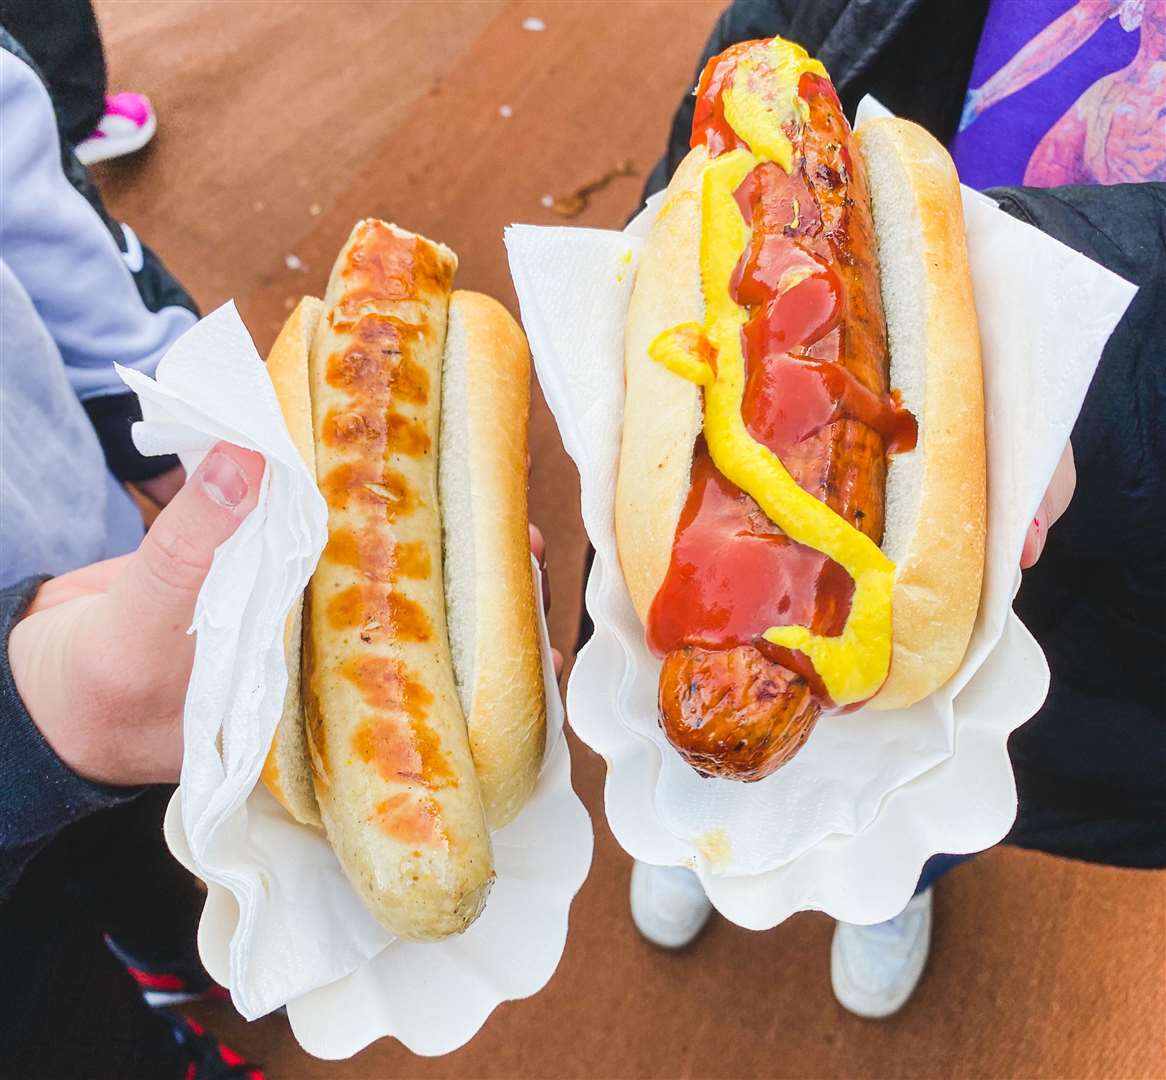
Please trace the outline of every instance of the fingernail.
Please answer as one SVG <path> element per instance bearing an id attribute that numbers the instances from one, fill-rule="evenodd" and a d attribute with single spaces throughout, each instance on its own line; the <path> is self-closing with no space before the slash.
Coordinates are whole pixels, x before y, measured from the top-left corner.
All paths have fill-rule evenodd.
<path id="1" fill-rule="evenodd" d="M 200 479 L 203 489 L 211 499 L 222 507 L 233 510 L 241 503 L 248 493 L 248 482 L 246 476 L 238 464 L 226 454 L 219 452 L 213 452 L 207 457 L 199 471 Z"/>

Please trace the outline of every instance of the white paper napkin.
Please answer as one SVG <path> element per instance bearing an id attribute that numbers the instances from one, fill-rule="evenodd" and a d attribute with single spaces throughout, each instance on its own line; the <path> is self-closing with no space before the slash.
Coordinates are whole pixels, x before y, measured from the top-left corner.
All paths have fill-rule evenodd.
<path id="1" fill-rule="evenodd" d="M 989 471 L 989 527 L 986 577 L 980 614 L 965 663 L 945 688 L 910 710 L 882 714 L 865 711 L 823 719 L 799 757 L 767 780 L 753 784 L 700 778 L 669 746 L 657 722 L 658 661 L 647 650 L 619 568 L 612 522 L 623 403 L 623 331 L 635 267 L 660 201 L 656 196 L 623 233 L 516 225 L 505 233 L 510 263 L 540 382 L 569 452 L 580 471 L 583 519 L 597 554 L 586 592 L 596 634 L 577 659 L 568 688 L 568 712 L 578 734 L 609 761 L 605 809 L 618 840 L 633 856 L 653 863 L 694 865 L 720 910 L 745 926 L 770 926 L 804 906 L 823 908 L 850 921 L 878 922 L 902 908 L 929 853 L 977 850 L 1001 839 L 1015 814 L 1015 790 L 1005 748 L 1007 734 L 1036 711 L 1046 694 L 1048 671 L 1039 649 L 1011 611 L 1022 541 L 1068 437 L 1104 344 L 1136 290 L 1122 279 L 996 208 L 992 201 L 965 188 L 964 203 L 971 266 L 984 355 Z"/>
<path id="2" fill-rule="evenodd" d="M 286 614 L 309 578 L 326 540 L 326 506 L 292 444 L 261 360 L 231 303 L 203 319 L 172 347 L 158 367 L 156 381 L 130 370 L 120 373 L 141 398 L 144 421 L 135 427 L 134 440 L 145 453 L 179 452 L 188 471 L 219 438 L 262 452 L 268 461 L 259 505 L 217 554 L 195 610 L 196 655 L 184 716 L 184 760 L 180 785 L 168 810 L 165 836 L 176 857 L 208 884 L 208 897 L 199 929 L 200 954 L 210 974 L 228 988 L 240 1013 L 251 1020 L 287 1003 L 292 1029 L 308 1051 L 323 1057 L 346 1057 L 377 1038 L 392 1034 L 418 1053 L 446 1053 L 471 1038 L 499 1002 L 536 993 L 553 973 L 564 947 L 569 906 L 589 867 L 592 841 L 589 817 L 570 786 L 570 766 L 544 619 L 540 624 L 547 705 L 547 753 L 534 795 L 518 818 L 493 836 L 497 876 L 485 913 L 465 935 L 436 945 L 397 942 L 368 914 L 343 873 L 322 832 L 293 822 L 257 780 L 279 717 L 287 681 L 282 639 Z"/>

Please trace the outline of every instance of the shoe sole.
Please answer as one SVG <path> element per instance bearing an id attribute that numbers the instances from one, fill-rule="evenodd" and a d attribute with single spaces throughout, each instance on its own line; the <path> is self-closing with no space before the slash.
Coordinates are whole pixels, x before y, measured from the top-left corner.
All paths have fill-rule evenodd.
<path id="1" fill-rule="evenodd" d="M 157 121 L 155 114 L 151 114 L 133 137 L 122 140 L 94 140 L 91 148 L 88 140 L 78 145 L 74 150 L 75 155 L 82 164 L 87 166 L 135 153 L 149 143 L 156 133 Z"/>
<path id="2" fill-rule="evenodd" d="M 694 926 L 685 928 L 667 927 L 648 921 L 643 915 L 652 908 L 648 898 L 648 887 L 644 880 L 645 868 L 639 863 L 634 863 L 629 896 L 632 920 L 639 934 L 649 943 L 665 950 L 676 951 L 686 948 L 698 938 L 708 924 L 713 911 L 711 902 Z"/>

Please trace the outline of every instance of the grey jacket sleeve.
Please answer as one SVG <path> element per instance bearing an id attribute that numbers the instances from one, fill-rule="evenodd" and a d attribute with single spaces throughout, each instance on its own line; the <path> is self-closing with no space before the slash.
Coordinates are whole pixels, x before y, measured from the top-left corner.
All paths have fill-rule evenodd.
<path id="1" fill-rule="evenodd" d="M 20 280 L 61 352 L 73 389 L 83 403 L 127 392 L 111 366 L 116 362 L 151 374 L 170 344 L 196 321 L 193 312 L 174 304 L 152 312 L 143 301 L 131 273 L 131 261 L 141 258 L 142 247 L 128 231 L 124 256 L 98 212 L 66 178 L 54 111 L 47 90 L 34 69 L 24 59 L 0 48 L 0 113 L 4 124 L 3 152 L 0 156 L 0 247 L 9 266 Z"/>

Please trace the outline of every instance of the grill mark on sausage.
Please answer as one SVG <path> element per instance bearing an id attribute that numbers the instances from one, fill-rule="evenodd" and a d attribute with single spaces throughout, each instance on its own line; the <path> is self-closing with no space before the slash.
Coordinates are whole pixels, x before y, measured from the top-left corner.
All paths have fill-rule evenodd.
<path id="1" fill-rule="evenodd" d="M 431 439 L 424 424 L 397 412 L 390 412 L 387 417 L 387 442 L 386 453 L 393 453 L 416 457 L 428 453 L 431 448 Z"/>
<path id="2" fill-rule="evenodd" d="M 423 607 L 405 595 L 380 584 L 351 585 L 334 595 L 328 603 L 327 614 L 330 624 L 337 630 L 358 630 L 362 641 L 369 644 L 373 639 L 424 642 L 432 640 L 433 626 Z"/>
<path id="3" fill-rule="evenodd" d="M 439 808 L 432 798 L 425 796 L 418 798 L 404 791 L 377 803 L 374 808 L 374 818 L 378 827 L 391 838 L 405 844 L 413 844 L 421 846 L 448 845 L 448 837 L 442 824 Z M 414 855 L 419 856 L 421 851 L 414 851 Z"/>
<path id="4" fill-rule="evenodd" d="M 347 509 L 350 503 L 383 514 L 391 521 L 413 512 L 418 507 L 418 496 L 400 472 L 363 460 L 355 460 L 338 465 L 320 480 L 320 488 L 329 506 L 340 512 Z"/>
<path id="5" fill-rule="evenodd" d="M 394 582 L 402 579 L 427 580 L 431 572 L 431 559 L 426 545 L 419 541 L 393 543 L 375 523 L 357 529 L 344 527 L 336 529 L 329 538 L 323 557 L 341 565 L 355 568 L 366 578 L 373 581 Z"/>

